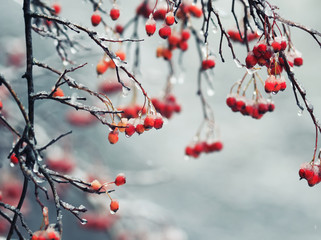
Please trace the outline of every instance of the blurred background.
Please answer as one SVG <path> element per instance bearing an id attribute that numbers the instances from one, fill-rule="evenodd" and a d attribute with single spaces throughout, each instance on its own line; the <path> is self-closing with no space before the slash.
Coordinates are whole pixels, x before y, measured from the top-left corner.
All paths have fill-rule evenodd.
<path id="1" fill-rule="evenodd" d="M 105 196 L 88 196 L 78 191 L 62 191 L 64 200 L 76 205 L 84 204 L 95 217 L 106 214 L 110 224 L 105 231 L 92 230 L 80 225 L 78 220 L 69 213 L 64 212 L 64 239 L 171 239 L 214 239 L 235 240 L 270 239 L 313 240 L 320 239 L 321 231 L 320 186 L 309 187 L 305 180 L 299 181 L 298 171 L 301 164 L 312 160 L 315 138 L 315 128 L 307 111 L 300 113 L 289 82 L 286 90 L 273 96 L 276 111 L 267 114 L 259 121 L 231 111 L 225 104 L 225 100 L 234 82 L 242 78 L 245 71 L 236 66 L 225 41 L 223 45 L 225 63 L 221 63 L 218 48 L 220 35 L 219 31 L 209 37 L 209 47 L 216 53 L 216 66 L 214 70 L 214 96 L 211 91 L 207 98 L 214 110 L 216 126 L 224 146 L 223 151 L 202 155 L 197 159 L 185 159 L 184 149 L 192 140 L 203 119 L 200 101 L 196 94 L 198 59 L 194 42 L 190 40 L 189 50 L 183 55 L 183 70 L 176 66 L 176 79 L 173 91 L 183 110 L 166 122 L 162 129 L 126 138 L 123 134 L 117 144 L 111 145 L 106 138 L 110 129 L 100 124 L 80 129 L 65 122 L 65 115 L 68 109 L 56 102 L 42 101 L 37 102 L 36 131 L 41 145 L 71 129 L 73 133 L 55 145 L 48 154 L 59 154 L 62 150 L 68 153 L 78 167 L 71 174 L 80 177 L 91 177 L 111 180 L 121 171 L 127 176 L 127 183 L 111 194 L 120 201 L 120 208 L 116 215 L 109 215 L 109 199 Z M 22 9 L 20 1 L 2 0 L 0 11 L 0 71 L 12 84 L 25 102 L 24 81 L 21 77 L 25 68 L 8 66 L 7 61 L 8 54 L 24 45 Z M 320 60 L 320 48 L 317 43 L 308 33 L 292 28 L 293 45 L 303 54 L 304 65 L 295 69 L 295 76 L 307 91 L 307 98 L 314 106 L 314 116 L 321 117 L 321 83 L 319 74 Z M 146 39 L 141 44 L 141 66 L 138 78 L 150 96 L 157 96 L 164 87 L 168 72 L 166 61 L 155 57 L 156 47 L 164 41 L 156 36 L 148 38 L 144 32 L 144 22 L 140 21 L 140 37 Z M 301 1 L 297 0 L 269 1 L 278 5 L 280 16 L 320 31 L 321 27 L 319 12 L 321 2 L 316 0 Z M 103 80 L 114 76 L 113 71 L 97 79 L 95 65 L 102 56 L 101 50 L 82 35 L 77 37 L 90 51 L 81 50 L 72 56 L 76 64 L 89 63 L 86 67 L 69 75 L 79 82 L 94 87 Z M 92 8 L 88 1 L 71 0 L 59 1 L 62 7 L 61 17 L 89 27 Z M 34 57 L 59 69 L 65 68 L 55 53 L 53 41 L 34 35 Z M 1 127 L 1 185 L 20 172 L 8 166 L 6 157 L 12 145 L 12 135 Z M 230 11 L 231 1 L 214 1 L 214 6 L 219 10 L 226 30 L 236 26 Z M 32 229 L 36 230 L 41 226 L 40 209 L 36 204 L 31 190 L 28 203 L 28 220 Z M 40 69 L 35 69 L 36 88 L 49 91 L 57 78 Z M 133 15 L 138 1 L 119 0 L 118 4 L 121 11 L 120 23 L 125 24 Z M 8 117 L 19 127 L 19 118 L 13 104 L 8 101 Z M 245 57 L 246 51 L 242 45 L 235 43 L 233 48 L 241 62 Z M 119 95 L 112 100 L 121 105 L 129 101 L 130 96 Z M 237 4 L 236 13 L 242 14 L 242 7 Z M 53 222 L 55 213 L 53 207 L 50 216 Z M 67 95 L 72 89 L 64 89 Z M 115 43 L 110 48 L 118 48 Z M 130 37 L 131 29 L 126 36 Z M 108 1 L 104 6 L 110 6 Z M 97 31 L 104 29 L 100 26 Z M 177 60 L 178 55 L 172 57 Z"/>

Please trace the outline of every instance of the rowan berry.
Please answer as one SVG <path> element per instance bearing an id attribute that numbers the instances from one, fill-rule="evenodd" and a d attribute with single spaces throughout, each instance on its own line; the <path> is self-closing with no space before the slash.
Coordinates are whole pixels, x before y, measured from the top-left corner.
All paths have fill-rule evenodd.
<path id="1" fill-rule="evenodd" d="M 12 153 L 11 158 L 10 156 L 11 163 L 16 164 L 18 164 L 19 163 L 19 159 L 17 157 L 15 153 Z"/>
<path id="2" fill-rule="evenodd" d="M 145 128 L 143 124 L 137 124 L 135 130 L 138 134 L 142 134 L 145 130 Z"/>
<path id="3" fill-rule="evenodd" d="M 110 132 L 109 131 L 108 139 L 111 144 L 114 144 L 118 142 L 119 138 L 119 134 L 118 129 L 116 129 L 114 130 Z"/>
<path id="4" fill-rule="evenodd" d="M 132 136 L 135 132 L 135 126 L 131 124 L 127 124 L 127 126 L 125 130 L 125 133 L 127 137 L 128 137 Z"/>
<path id="5" fill-rule="evenodd" d="M 156 29 L 156 21 L 151 17 L 146 21 L 145 28 L 146 32 L 148 36 L 152 36 L 155 33 Z"/>
<path id="6" fill-rule="evenodd" d="M 121 173 L 117 175 L 114 182 L 116 186 L 124 185 L 126 182 L 126 178 L 124 174 L 122 173 Z"/>
<path id="7" fill-rule="evenodd" d="M 96 67 L 96 71 L 98 75 L 100 75 L 104 73 L 105 73 L 109 66 L 108 62 L 104 60 L 100 60 L 97 64 Z"/>
<path id="8" fill-rule="evenodd" d="M 174 15 L 172 11 L 171 11 L 167 13 L 165 17 L 165 23 L 169 26 L 173 25 L 175 21 L 175 19 Z"/>
<path id="9" fill-rule="evenodd" d="M 303 63 L 303 58 L 301 57 L 298 57 L 294 58 L 293 64 L 296 66 L 301 66 Z"/>
<path id="10" fill-rule="evenodd" d="M 64 93 L 62 89 L 58 87 L 59 88 L 55 88 L 57 89 L 53 92 L 52 96 L 55 97 L 63 97 L 64 95 Z"/>
<path id="11" fill-rule="evenodd" d="M 115 21 L 116 20 L 119 18 L 120 14 L 120 12 L 118 8 L 114 7 L 110 10 L 110 15 L 111 19 Z"/>
<path id="12" fill-rule="evenodd" d="M 91 188 L 96 191 L 100 190 L 102 186 L 102 184 L 97 180 L 93 180 L 91 183 Z"/>
<path id="13" fill-rule="evenodd" d="M 61 11 L 61 5 L 58 3 L 54 3 L 52 6 L 52 7 L 55 11 L 55 15 L 56 13 L 58 15 Z"/>
<path id="14" fill-rule="evenodd" d="M 111 199 L 110 208 L 111 212 L 116 213 L 118 211 L 119 207 L 119 202 L 117 200 L 113 199 L 112 201 Z"/>
<path id="15" fill-rule="evenodd" d="M 99 13 L 95 13 L 93 14 L 92 14 L 91 18 L 91 22 L 93 26 L 95 26 L 99 25 L 99 24 L 101 21 L 101 17 Z"/>
<path id="16" fill-rule="evenodd" d="M 121 25 L 117 24 L 115 27 L 115 31 L 120 34 L 122 34 L 124 30 L 124 27 Z"/>
<path id="17" fill-rule="evenodd" d="M 193 16 L 199 18 L 201 17 L 203 13 L 201 7 L 198 6 L 194 4 L 191 4 L 188 8 L 188 10 L 191 14 Z"/>
<path id="18" fill-rule="evenodd" d="M 154 121 L 155 121 L 153 117 L 151 117 L 147 116 L 144 120 L 144 126 L 145 130 L 148 130 L 154 127 Z"/>
<path id="19" fill-rule="evenodd" d="M 251 52 L 249 52 L 245 60 L 246 64 L 247 69 L 248 68 L 251 68 L 255 66 L 256 65 L 258 61 L 255 55 Z"/>
<path id="20" fill-rule="evenodd" d="M 186 29 L 184 29 L 181 34 L 181 38 L 183 41 L 187 41 L 190 37 L 190 31 Z"/>
<path id="21" fill-rule="evenodd" d="M 275 52 L 279 52 L 281 49 L 281 44 L 279 42 L 275 41 L 273 41 L 271 45 L 274 51 Z"/>
<path id="22" fill-rule="evenodd" d="M 60 240 L 60 237 L 58 233 L 54 231 L 48 231 L 47 234 L 47 240 Z"/>
<path id="23" fill-rule="evenodd" d="M 159 29 L 159 36 L 164 39 L 167 39 L 171 34 L 171 28 L 169 26 L 165 25 L 163 27 Z"/>
<path id="24" fill-rule="evenodd" d="M 162 118 L 161 117 L 157 117 L 154 122 L 154 127 L 155 129 L 159 129 L 162 128 L 164 122 Z"/>

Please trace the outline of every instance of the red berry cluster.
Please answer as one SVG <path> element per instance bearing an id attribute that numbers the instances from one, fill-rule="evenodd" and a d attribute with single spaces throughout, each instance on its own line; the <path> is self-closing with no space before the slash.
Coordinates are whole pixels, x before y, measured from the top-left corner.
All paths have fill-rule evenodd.
<path id="1" fill-rule="evenodd" d="M 102 81 L 98 87 L 98 90 L 103 93 L 110 94 L 120 92 L 122 90 L 122 86 L 118 81 L 114 81 L 104 80 L 103 83 Z"/>
<path id="2" fill-rule="evenodd" d="M 96 66 L 96 71 L 98 75 L 101 75 L 105 73 L 109 68 L 111 69 L 115 69 L 116 66 L 115 65 L 114 61 L 112 59 L 106 60 L 106 56 L 104 56 L 104 58 L 99 61 Z M 116 51 L 115 53 L 116 57 L 117 57 L 122 61 L 124 61 L 126 59 L 126 55 L 124 51 L 120 49 L 121 50 Z"/>
<path id="3" fill-rule="evenodd" d="M 207 58 L 202 61 L 202 70 L 204 70 L 211 69 L 215 67 L 215 61 L 214 56 L 207 56 Z"/>
<path id="4" fill-rule="evenodd" d="M 59 172 L 65 174 L 67 174 L 73 171 L 75 167 L 75 163 L 73 159 L 71 157 L 63 156 L 60 157 L 48 156 L 46 162 L 46 164 L 51 170 Z"/>
<path id="5" fill-rule="evenodd" d="M 221 151 L 223 147 L 223 143 L 220 141 L 214 141 L 210 142 L 204 141 L 200 141 L 186 147 L 185 150 L 185 155 L 190 157 L 197 158 L 198 158 L 201 153 L 210 153 L 218 151 Z"/>
<path id="6" fill-rule="evenodd" d="M 306 179 L 308 183 L 309 186 L 311 187 L 321 182 L 321 172 L 320 170 L 321 166 L 310 162 L 311 163 L 305 163 L 301 165 L 299 172 L 300 179 Z"/>
<path id="7" fill-rule="evenodd" d="M 260 119 L 265 113 L 274 111 L 275 107 L 274 103 L 263 98 L 259 98 L 255 100 L 249 99 L 248 100 L 245 96 L 241 96 L 237 94 L 229 94 L 226 100 L 226 104 L 230 107 L 233 112 L 239 112 L 244 115 L 247 116 L 251 116 L 251 117 L 256 119 Z"/>
<path id="8" fill-rule="evenodd" d="M 241 32 L 241 35 L 240 32 L 237 30 L 228 30 L 227 32 L 231 40 L 235 41 L 236 42 L 244 43 L 244 39 L 243 41 L 244 36 L 244 32 Z M 247 34 L 247 41 L 249 42 L 259 38 L 259 36 L 256 32 L 248 31 Z"/>
<path id="9" fill-rule="evenodd" d="M 66 112 L 66 119 L 69 124 L 74 126 L 81 127 L 89 126 L 97 122 L 97 118 L 93 115 L 90 113 L 86 111 L 82 111 L 73 110 Z"/>
<path id="10" fill-rule="evenodd" d="M 276 93 L 280 91 L 280 90 L 283 91 L 286 89 L 286 82 L 284 77 L 282 76 L 269 75 L 269 76 L 265 81 L 265 85 L 264 87 L 266 92 L 269 93 L 271 92 Z"/>
<path id="11" fill-rule="evenodd" d="M 127 118 L 122 118 L 115 129 L 109 132 L 108 139 L 111 144 L 114 144 L 118 142 L 119 138 L 119 132 L 124 132 L 127 137 L 131 137 L 135 132 L 139 134 L 139 135 L 153 128 L 158 129 L 162 128 L 164 122 L 162 116 L 158 115 L 151 115 L 147 114 L 144 119 L 140 117 L 136 118 L 132 118 L 128 120 Z"/>
<path id="12" fill-rule="evenodd" d="M 122 118 L 127 118 L 129 119 L 134 118 L 138 118 L 140 113 L 141 114 L 143 115 L 146 114 L 147 110 L 146 107 L 142 107 L 142 106 L 135 104 L 130 105 L 125 107 L 121 107 L 117 109 L 120 111 L 124 111 L 123 112 L 121 115 Z"/>
<path id="13" fill-rule="evenodd" d="M 54 230 L 52 229 L 48 229 L 46 230 L 42 230 L 34 232 L 32 236 L 31 240 L 60 240 L 60 234 Z"/>
<path id="14" fill-rule="evenodd" d="M 96 179 L 91 182 L 91 188 L 95 191 L 105 191 L 110 199 L 111 200 L 110 207 L 111 213 L 115 213 L 117 212 L 119 208 L 119 204 L 118 200 L 114 199 L 111 198 L 106 188 L 108 186 L 111 184 L 115 184 L 116 186 L 120 186 L 125 184 L 126 182 L 126 178 L 124 174 L 122 173 L 120 174 L 118 174 L 113 182 L 110 182 L 102 184 Z"/>
<path id="15" fill-rule="evenodd" d="M 163 116 L 169 119 L 170 118 L 171 118 L 174 113 L 178 113 L 181 112 L 181 105 L 177 103 L 176 98 L 174 95 L 171 94 L 162 99 L 156 98 L 152 98 L 152 103 L 154 106 L 157 112 L 158 112 Z"/>

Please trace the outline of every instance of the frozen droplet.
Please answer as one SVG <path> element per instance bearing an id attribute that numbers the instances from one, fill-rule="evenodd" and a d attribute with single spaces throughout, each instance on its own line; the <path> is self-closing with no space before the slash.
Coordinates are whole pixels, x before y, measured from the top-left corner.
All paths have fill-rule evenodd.
<path id="1" fill-rule="evenodd" d="M 39 167 L 37 163 L 35 163 L 33 167 L 33 171 L 34 173 L 38 173 L 39 169 Z"/>
<path id="2" fill-rule="evenodd" d="M 14 167 L 16 165 L 11 162 L 10 165 L 10 167 Z"/>
<path id="3" fill-rule="evenodd" d="M 126 87 L 122 87 L 122 91 L 123 97 L 127 97 L 129 93 L 130 89 Z"/>
<path id="4" fill-rule="evenodd" d="M 300 118 L 303 114 L 303 110 L 299 109 L 297 115 L 298 113 L 298 115 Z"/>
<path id="5" fill-rule="evenodd" d="M 178 84 L 183 84 L 185 79 L 184 76 L 184 75 L 185 74 L 181 73 L 178 78 Z"/>
<path id="6" fill-rule="evenodd" d="M 177 82 L 177 81 L 176 77 L 172 76 L 170 77 L 170 81 L 172 84 L 176 84 Z"/>
<path id="7" fill-rule="evenodd" d="M 39 154 L 37 157 L 38 162 L 41 162 L 43 160 L 41 156 Z"/>
<path id="8" fill-rule="evenodd" d="M 85 219 L 81 219 L 81 224 L 83 225 L 87 224 L 88 221 Z"/>
<path id="9" fill-rule="evenodd" d="M 252 68 L 250 69 L 246 68 L 248 73 L 252 75 L 253 74 L 259 70 L 259 68 Z"/>
<path id="10" fill-rule="evenodd" d="M 217 26 L 213 26 L 212 29 L 213 34 L 215 34 L 219 31 L 218 30 Z"/>
<path id="11" fill-rule="evenodd" d="M 215 93 L 214 89 L 210 88 L 208 89 L 207 90 L 207 95 L 209 96 L 213 96 Z"/>
<path id="12" fill-rule="evenodd" d="M 65 60 L 63 60 L 63 64 L 64 66 L 68 66 L 69 62 Z"/>
<path id="13" fill-rule="evenodd" d="M 309 103 L 308 106 L 308 107 L 313 113 L 314 107 L 313 105 Z"/>
<path id="14" fill-rule="evenodd" d="M 77 50 L 76 49 L 72 47 L 71 49 L 70 47 L 70 50 L 72 54 L 76 54 L 77 52 Z"/>
<path id="15" fill-rule="evenodd" d="M 110 211 L 110 212 L 113 216 L 115 213 L 117 212 L 115 212 L 111 210 Z"/>
<path id="16" fill-rule="evenodd" d="M 204 31 L 202 30 L 200 30 L 199 33 L 201 36 L 204 36 Z"/>
<path id="17" fill-rule="evenodd" d="M 240 61 L 236 58 L 235 57 L 234 61 L 236 65 L 238 68 L 242 68 L 243 66 Z"/>
<path id="18" fill-rule="evenodd" d="M 73 104 L 75 104 L 77 99 L 77 94 L 75 93 L 73 93 L 71 97 L 70 103 Z"/>
<path id="19" fill-rule="evenodd" d="M 188 160 L 192 159 L 187 155 L 185 155 L 184 158 L 184 160 L 188 161 Z"/>

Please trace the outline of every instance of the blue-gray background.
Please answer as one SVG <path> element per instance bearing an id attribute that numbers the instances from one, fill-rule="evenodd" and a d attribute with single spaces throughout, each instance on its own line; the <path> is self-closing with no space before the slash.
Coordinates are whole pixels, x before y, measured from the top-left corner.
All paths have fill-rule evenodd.
<path id="1" fill-rule="evenodd" d="M 190 40 L 190 51 L 184 55 L 184 65 L 186 69 L 184 84 L 174 86 L 174 92 L 183 109 L 182 113 L 174 116 L 160 131 L 151 131 L 145 134 L 127 139 L 122 136 L 119 142 L 113 146 L 107 142 L 108 129 L 100 125 L 84 130 L 73 129 L 72 144 L 75 148 L 74 154 L 82 166 L 97 166 L 97 157 L 105 165 L 112 176 L 120 172 L 125 172 L 129 183 L 112 194 L 120 200 L 119 216 L 142 216 L 153 221 L 174 225 L 185 232 L 188 239 L 247 239 L 287 239 L 296 240 L 307 239 L 316 240 L 321 238 L 320 186 L 308 187 L 306 181 L 299 181 L 298 172 L 301 163 L 310 161 L 313 153 L 315 137 L 315 129 L 307 112 L 299 117 L 298 111 L 290 84 L 286 91 L 273 96 L 276 107 L 275 112 L 266 114 L 261 120 L 255 120 L 233 112 L 225 106 L 225 98 L 232 84 L 244 75 L 244 69 L 238 69 L 232 59 L 228 48 L 224 47 L 225 64 L 220 61 L 218 53 L 219 33 L 210 38 L 210 46 L 217 54 L 214 83 L 215 93 L 209 100 L 215 112 L 215 117 L 225 149 L 221 152 L 202 156 L 196 160 L 184 160 L 184 148 L 192 139 L 202 119 L 200 102 L 196 95 L 196 85 L 197 71 L 194 67 L 199 61 L 196 55 L 194 42 Z M 320 48 L 310 35 L 300 30 L 292 29 L 292 39 L 297 49 L 303 53 L 304 66 L 295 69 L 296 76 L 306 89 L 308 99 L 314 104 L 314 112 L 317 117 L 321 116 L 321 85 L 319 72 L 320 64 Z M 154 58 L 155 48 L 162 41 L 154 35 L 154 40 L 147 39 L 142 45 L 142 63 L 140 80 L 151 95 L 156 95 L 163 86 L 167 76 L 166 64 L 162 60 Z M 296 0 L 290 1 L 276 1 L 283 17 L 303 24 L 321 30 L 319 11 L 321 4 L 316 0 L 302 1 Z M 0 17 L 0 30 L 1 46 L 5 46 L 5 40 L 14 37 L 22 37 L 23 25 L 21 6 L 14 1 L 1 0 Z M 59 124 L 61 109 L 55 109 L 57 103 L 53 104 L 50 112 L 46 103 L 42 102 L 37 107 L 42 116 L 38 118 L 39 124 L 50 134 L 56 135 L 73 127 Z M 90 4 L 84 1 L 60 1 L 63 8 L 61 16 L 88 26 L 91 9 Z M 81 82 L 94 86 L 95 77 L 94 64 L 101 55 L 100 49 L 88 42 L 94 54 L 74 56 L 78 63 L 89 62 L 85 70 L 72 76 Z M 54 56 L 54 47 L 50 41 L 36 37 L 35 57 L 48 62 L 62 69 L 62 65 Z M 95 232 L 86 233 L 75 231 L 76 220 L 65 214 L 69 220 L 65 225 L 65 239 L 88 239 L 89 233 L 95 239 Z M 121 0 L 119 4 L 122 13 L 120 21 L 125 22 L 134 11 L 135 1 Z M 233 26 L 233 20 L 230 14 L 230 1 L 217 1 L 216 6 L 228 14 L 223 19 L 227 27 Z M 235 43 L 235 49 L 240 59 L 244 59 L 244 49 Z M 13 80 L 13 85 L 19 87 L 19 77 Z M 149 235 L 146 239 L 162 239 Z M 38 75 L 45 83 L 44 75 Z M 45 85 L 38 80 L 39 87 Z M 39 222 L 32 224 L 37 228 Z M 142 30 L 141 36 L 146 38 Z M 77 203 L 83 203 L 78 198 Z M 240 7 L 237 12 L 242 13 Z"/>

